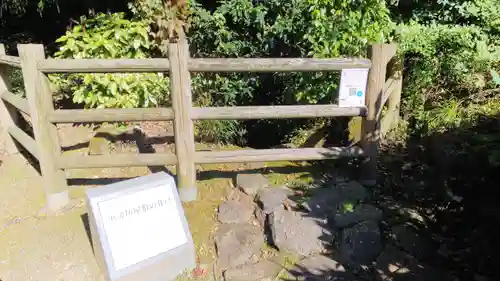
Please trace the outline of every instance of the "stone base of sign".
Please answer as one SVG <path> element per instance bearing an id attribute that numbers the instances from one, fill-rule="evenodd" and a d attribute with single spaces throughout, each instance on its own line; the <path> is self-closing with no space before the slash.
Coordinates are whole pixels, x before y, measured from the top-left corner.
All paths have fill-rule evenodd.
<path id="1" fill-rule="evenodd" d="M 197 187 L 187 187 L 183 188 L 179 188 L 178 190 L 180 198 L 182 202 L 191 202 L 197 200 L 197 195 L 198 191 Z"/>
<path id="2" fill-rule="evenodd" d="M 51 211 L 57 211 L 63 208 L 67 205 L 69 204 L 70 200 L 68 191 L 58 193 L 48 194 L 46 198 L 47 202 L 47 208 Z"/>
<path id="3" fill-rule="evenodd" d="M 98 188 L 92 188 L 87 191 L 87 197 L 88 215 L 94 253 L 96 260 L 108 281 L 133 281 L 137 280 L 146 281 L 158 281 L 173 280 L 178 276 L 186 272 L 191 272 L 196 266 L 195 250 L 191 234 L 186 220 L 184 214 L 179 196 L 173 178 L 164 172 L 158 173 L 121 182 Z M 179 215 L 183 230 L 187 238 L 187 242 L 172 249 L 170 249 L 126 267 L 117 269 L 116 270 L 110 244 L 107 240 L 109 237 L 106 232 L 104 226 L 104 220 L 100 209 L 98 203 L 116 199 L 131 193 L 146 191 L 151 188 L 156 188 L 161 186 L 171 190 L 174 195 L 169 204 L 175 204 Z M 143 243 L 147 241 L 135 241 L 128 238 L 127 244 L 138 243 Z"/>

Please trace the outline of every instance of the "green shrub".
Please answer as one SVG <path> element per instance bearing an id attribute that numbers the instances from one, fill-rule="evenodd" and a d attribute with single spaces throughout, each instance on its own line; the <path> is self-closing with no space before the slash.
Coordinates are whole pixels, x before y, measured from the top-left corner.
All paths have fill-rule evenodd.
<path id="1" fill-rule="evenodd" d="M 392 17 L 400 21 L 395 30 L 395 36 L 405 57 L 406 65 L 403 111 L 409 119 L 413 119 L 414 127 L 419 133 L 428 134 L 436 130 L 442 130 L 460 123 L 460 114 L 454 114 L 457 104 L 461 108 L 468 108 L 469 104 L 477 102 L 477 96 L 490 96 L 498 85 L 495 81 L 495 75 L 500 67 L 500 7 L 497 0 L 455 0 L 451 1 L 437 0 L 418 0 L 410 2 L 399 2 L 396 7 L 392 6 Z"/>
<path id="2" fill-rule="evenodd" d="M 500 66 L 500 41 L 487 33 L 479 27 L 438 24 L 423 25 L 413 21 L 406 24 L 400 24 L 396 30 L 396 36 L 400 43 L 401 51 L 406 55 L 408 72 L 405 78 L 405 94 L 403 99 L 405 112 L 417 121 L 417 127 L 425 126 L 429 129 L 436 126 L 427 126 L 429 122 L 436 122 L 440 124 L 439 128 L 443 129 L 446 124 L 450 125 L 457 120 L 450 119 L 450 108 L 455 107 L 449 102 L 467 106 L 468 102 L 473 102 L 473 97 L 497 86 L 494 75 Z M 441 114 L 436 114 L 436 110 L 442 110 Z M 439 121 L 437 119 L 446 117 Z"/>
<path id="3" fill-rule="evenodd" d="M 119 108 L 152 107 L 168 103 L 169 85 L 167 77 L 161 73 L 122 73 L 114 74 L 105 73 L 101 74 L 76 74 L 52 75 L 51 79 L 55 86 L 57 94 L 70 96 L 75 103 L 82 104 L 87 108 Z M 101 14 L 91 18 L 82 17 L 80 23 L 57 40 L 61 47 L 54 57 L 60 59 L 70 58 L 79 59 L 93 58 L 98 59 L 125 58 L 140 59 L 149 57 L 152 50 L 152 46 L 149 36 L 149 26 L 143 22 L 126 20 L 123 13 L 111 14 Z"/>
<path id="4" fill-rule="evenodd" d="M 211 13 L 194 5 L 189 37 L 193 57 L 348 57 L 353 56 L 362 57 L 366 55 L 366 47 L 371 42 L 379 42 L 387 40 L 392 24 L 384 1 L 379 0 L 367 1 L 335 1 L 301 0 L 284 1 L 274 0 L 261 1 L 239 0 L 223 0 Z M 194 87 L 203 88 L 202 92 L 210 96 L 216 105 L 246 105 L 259 104 L 274 105 L 328 103 L 336 100 L 339 77 L 339 72 L 314 73 L 231 74 L 205 74 Z M 309 122 L 302 120 L 283 120 L 275 121 L 263 120 L 249 123 L 249 127 L 259 126 L 267 130 L 273 127 L 273 135 L 280 135 L 276 138 L 283 140 L 291 131 L 306 126 Z M 256 130 L 253 132 L 261 134 L 266 132 Z M 224 132 L 232 132 L 231 128 Z"/>

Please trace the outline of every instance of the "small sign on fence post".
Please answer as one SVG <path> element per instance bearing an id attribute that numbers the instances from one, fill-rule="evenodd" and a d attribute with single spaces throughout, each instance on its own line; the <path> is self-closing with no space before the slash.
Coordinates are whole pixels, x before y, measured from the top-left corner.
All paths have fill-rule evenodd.
<path id="1" fill-rule="evenodd" d="M 365 100 L 367 84 L 368 75 L 369 69 L 343 69 L 341 74 L 341 78 L 339 90 L 339 107 L 348 107 L 365 106 Z"/>
<path id="2" fill-rule="evenodd" d="M 178 194 L 174 179 L 168 174 L 162 172 L 129 180 L 99 188 L 87 190 L 87 204 L 89 211 L 89 222 L 95 256 L 108 281 L 131 280 L 151 281 L 162 280 L 172 280 L 183 272 L 193 270 L 196 264 L 193 242 Z"/>

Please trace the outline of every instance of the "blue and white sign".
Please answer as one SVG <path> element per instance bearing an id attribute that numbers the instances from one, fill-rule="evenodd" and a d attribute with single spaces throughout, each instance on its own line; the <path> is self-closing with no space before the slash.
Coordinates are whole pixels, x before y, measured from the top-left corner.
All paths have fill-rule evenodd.
<path id="1" fill-rule="evenodd" d="M 343 69 L 341 75 L 341 81 L 339 89 L 339 106 L 342 107 L 365 106 L 365 96 L 367 84 L 368 74 L 369 69 Z"/>

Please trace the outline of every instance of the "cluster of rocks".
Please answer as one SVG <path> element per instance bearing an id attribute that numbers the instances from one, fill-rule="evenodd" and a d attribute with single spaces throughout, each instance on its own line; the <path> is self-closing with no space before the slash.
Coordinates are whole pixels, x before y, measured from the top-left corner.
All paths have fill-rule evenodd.
<path id="1" fill-rule="evenodd" d="M 271 187 L 265 177 L 260 174 L 239 174 L 236 180 L 236 184 L 240 191 L 233 191 L 238 196 L 232 196 L 218 207 L 218 219 L 220 224 L 215 236 L 215 240 L 218 257 L 217 266 L 226 281 L 243 281 L 274 280 L 283 269 L 283 265 L 276 260 L 262 257 L 262 250 L 265 244 L 272 245 L 281 252 L 293 255 L 300 260 L 294 269 L 288 271 L 288 275 L 307 280 L 369 280 L 375 278 L 379 280 L 442 280 L 436 274 L 425 267 L 412 256 L 399 248 L 419 253 L 417 240 L 408 239 L 413 232 L 404 226 L 395 226 L 393 238 L 395 247 L 386 243 L 380 224 L 383 218 L 383 212 L 376 207 L 366 203 L 370 193 L 363 186 L 354 181 L 337 182 L 326 188 L 318 188 L 314 195 L 303 203 L 296 203 L 294 191 L 284 187 Z"/>

